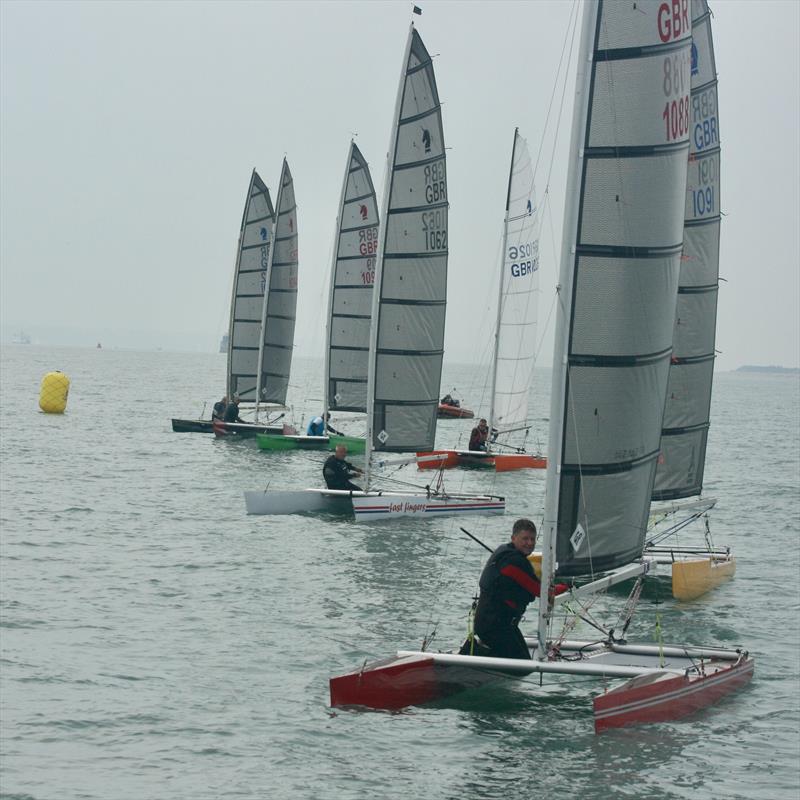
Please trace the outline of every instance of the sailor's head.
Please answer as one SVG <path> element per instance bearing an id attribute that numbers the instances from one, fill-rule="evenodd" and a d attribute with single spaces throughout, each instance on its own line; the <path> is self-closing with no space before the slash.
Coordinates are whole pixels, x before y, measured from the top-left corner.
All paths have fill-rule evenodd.
<path id="1" fill-rule="evenodd" d="M 537 533 L 535 524 L 530 520 L 526 518 L 520 518 L 514 524 L 512 530 L 511 541 L 515 548 L 526 556 L 530 555 L 533 551 L 535 546 Z"/>
<path id="2" fill-rule="evenodd" d="M 238 394 L 234 394 L 231 402 L 235 404 L 239 404 L 240 400 L 239 396 Z"/>
<path id="3" fill-rule="evenodd" d="M 479 422 L 479 428 L 484 429 L 488 429 L 488 426 L 487 421 L 485 418 L 481 418 Z"/>
<path id="4" fill-rule="evenodd" d="M 335 457 L 340 460 L 344 459 L 348 450 L 344 444 L 338 444 L 335 449 Z"/>

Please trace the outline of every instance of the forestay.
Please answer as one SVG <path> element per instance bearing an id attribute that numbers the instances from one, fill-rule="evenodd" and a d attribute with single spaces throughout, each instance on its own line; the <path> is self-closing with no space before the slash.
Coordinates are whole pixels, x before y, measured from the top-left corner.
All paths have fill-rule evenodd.
<path id="1" fill-rule="evenodd" d="M 492 406 L 490 416 L 491 427 L 500 432 L 514 430 L 524 426 L 528 416 L 528 397 L 535 358 L 539 286 L 538 217 L 534 189 L 534 176 L 526 140 L 515 130 L 507 198 L 504 237 L 504 250 L 500 283 L 493 372 Z"/>
<path id="2" fill-rule="evenodd" d="M 276 207 L 275 243 L 270 258 L 268 281 L 269 291 L 264 303 L 262 322 L 262 336 L 260 356 L 261 372 L 258 402 L 285 404 L 292 358 L 295 325 L 298 273 L 298 247 L 295 197 L 292 177 L 286 160 L 284 158 Z"/>
<path id="3" fill-rule="evenodd" d="M 375 192 L 368 166 L 356 144 L 351 141 L 338 217 L 336 245 L 329 298 L 328 337 L 326 352 L 326 407 L 338 411 L 366 412 L 367 401 L 368 361 L 375 265 L 378 247 L 378 213 Z"/>
<path id="4" fill-rule="evenodd" d="M 383 222 L 375 280 L 368 419 L 370 442 L 374 450 L 411 452 L 433 448 L 443 354 L 446 295 L 448 202 L 441 112 L 432 62 L 417 31 L 412 26 L 404 58 L 389 155 L 389 170 L 383 205 Z"/>
<path id="5" fill-rule="evenodd" d="M 555 550 L 556 573 L 579 576 L 617 567 L 641 556 L 658 454 L 671 351 L 682 243 L 688 148 L 691 27 L 688 2 L 601 2 L 587 5 L 581 69 L 572 141 L 560 295 L 564 307 L 557 326 L 545 525 L 556 523 Z"/>
<path id="6" fill-rule="evenodd" d="M 254 169 L 251 176 L 240 230 L 234 276 L 228 342 L 227 380 L 226 384 L 228 397 L 237 393 L 243 402 L 256 402 L 257 396 L 259 353 L 264 297 L 270 253 L 273 238 L 274 212 L 268 189 Z"/>
<path id="7" fill-rule="evenodd" d="M 683 249 L 674 332 L 672 363 L 670 369 L 661 443 L 661 456 L 656 473 L 653 500 L 663 500 L 682 498 L 699 494 L 702 488 L 709 421 L 714 360 L 718 283 L 720 222 L 720 148 L 717 97 L 717 80 L 709 9 L 705 0 L 694 0 L 692 10 L 690 149 L 686 193 Z"/>

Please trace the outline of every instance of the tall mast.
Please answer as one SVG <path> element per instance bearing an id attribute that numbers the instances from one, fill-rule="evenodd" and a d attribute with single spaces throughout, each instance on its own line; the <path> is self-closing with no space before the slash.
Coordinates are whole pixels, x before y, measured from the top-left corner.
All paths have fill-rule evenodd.
<path id="1" fill-rule="evenodd" d="M 598 10 L 597 0 L 586 0 L 584 7 L 576 84 L 575 107 L 571 137 L 565 213 L 562 241 L 552 379 L 548 454 L 547 463 L 545 511 L 542 534 L 542 562 L 538 628 L 538 658 L 546 659 L 549 623 L 552 607 L 548 600 L 555 570 L 555 549 L 559 502 L 559 476 L 562 459 L 562 433 L 565 393 L 568 377 L 569 306 L 573 295 L 573 267 L 576 256 L 576 249 L 580 182 L 583 171 L 583 147 L 588 114 L 593 47 Z"/>
<path id="2" fill-rule="evenodd" d="M 275 207 L 275 226 L 272 245 L 270 249 L 265 279 L 265 286 L 261 319 L 261 329 L 259 342 L 258 365 L 256 375 L 256 392 L 255 421 L 258 422 L 261 387 L 261 377 L 263 365 L 264 337 L 269 297 L 269 293 L 274 255 L 276 250 L 278 221 L 279 221 L 284 184 L 284 178 L 286 170 L 286 160 L 284 157 Z"/>
<path id="3" fill-rule="evenodd" d="M 490 413 L 489 417 L 490 433 L 495 427 L 495 396 L 497 376 L 501 318 L 503 309 L 504 268 L 505 270 L 510 205 L 511 187 L 516 151 L 518 128 L 515 128 L 512 149 L 507 191 L 506 210 L 505 214 L 498 286 L 498 304 L 496 320 L 490 401 Z"/>
<path id="4" fill-rule="evenodd" d="M 329 405 L 330 367 L 330 353 L 332 332 L 331 327 L 337 263 L 338 259 L 340 233 L 348 180 L 353 154 L 354 139 L 351 139 L 347 159 L 340 199 L 339 209 L 336 221 L 333 252 L 330 272 L 326 327 L 326 337 L 324 357 L 323 416 L 323 432 L 327 432 L 327 416 Z"/>
<path id="5" fill-rule="evenodd" d="M 377 342 L 380 319 L 379 315 L 386 233 L 388 226 L 388 216 L 393 176 L 392 172 L 397 144 L 398 128 L 405 86 L 405 80 L 414 29 L 413 21 L 410 26 L 401 69 L 390 141 L 381 210 L 379 220 L 383 221 L 379 228 L 379 238 L 373 290 L 368 369 L 365 485 L 365 490 L 369 489 L 371 473 L 371 458 L 373 450 L 375 374 L 377 355 Z"/>

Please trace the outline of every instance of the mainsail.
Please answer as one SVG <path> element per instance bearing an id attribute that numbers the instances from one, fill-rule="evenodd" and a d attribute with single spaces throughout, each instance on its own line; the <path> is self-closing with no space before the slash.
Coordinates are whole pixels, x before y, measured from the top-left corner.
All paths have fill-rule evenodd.
<path id="1" fill-rule="evenodd" d="M 378 246 L 378 217 L 376 197 L 368 166 L 356 144 L 351 141 L 337 222 L 337 233 L 329 299 L 328 332 L 325 356 L 325 374 L 326 410 L 366 412 L 368 362 L 375 266 Z"/>
<path id="2" fill-rule="evenodd" d="M 502 267 L 500 282 L 493 371 L 490 422 L 492 429 L 501 433 L 518 429 L 525 425 L 528 415 L 528 397 L 535 357 L 539 285 L 538 218 L 534 189 L 534 176 L 526 141 L 519 134 L 515 129 L 507 196 Z"/>
<path id="3" fill-rule="evenodd" d="M 266 279 L 273 236 L 274 212 L 268 189 L 254 168 L 251 176 L 240 231 L 234 277 L 228 340 L 227 395 L 238 394 L 242 402 L 257 402 L 259 351 Z"/>
<path id="4" fill-rule="evenodd" d="M 388 162 L 389 172 L 385 189 L 373 304 L 373 329 L 371 333 L 368 402 L 368 442 L 374 450 L 409 452 L 430 449 L 434 443 L 443 353 L 446 297 L 448 209 L 444 143 L 440 105 L 431 58 L 412 24 L 406 48 L 398 94 Z"/>
<path id="5" fill-rule="evenodd" d="M 264 301 L 262 321 L 262 331 L 259 354 L 260 376 L 257 402 L 284 405 L 286 400 L 293 349 L 296 309 L 298 274 L 298 250 L 296 208 L 293 181 L 286 158 L 284 158 L 276 205 L 277 209 L 274 246 L 270 255 L 268 273 L 268 294 Z"/>
<path id="6" fill-rule="evenodd" d="M 554 364 L 545 520 L 544 575 L 586 575 L 624 565 L 642 554 L 659 447 L 670 360 L 683 238 L 683 216 L 689 143 L 691 31 L 688 2 L 600 2 L 586 4 L 570 162 Z"/>
<path id="7" fill-rule="evenodd" d="M 702 488 L 709 421 L 714 360 L 718 281 L 720 222 L 720 148 L 717 97 L 717 80 L 709 9 L 705 0 L 693 0 L 692 11 L 690 148 L 686 194 L 683 249 L 673 341 L 673 351 L 662 431 L 661 450 L 653 495 L 653 500 L 672 500 L 700 494 Z"/>

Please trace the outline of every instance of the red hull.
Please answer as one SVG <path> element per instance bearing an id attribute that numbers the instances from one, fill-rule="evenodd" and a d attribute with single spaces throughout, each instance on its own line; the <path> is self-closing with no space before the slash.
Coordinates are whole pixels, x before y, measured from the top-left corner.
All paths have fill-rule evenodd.
<path id="1" fill-rule="evenodd" d="M 439 404 L 437 414 L 438 418 L 474 418 L 474 412 L 466 408 L 442 404 Z"/>
<path id="2" fill-rule="evenodd" d="M 370 664 L 358 671 L 330 678 L 330 706 L 355 705 L 378 709 L 394 710 L 431 701 L 438 696 L 433 658 L 415 657 L 392 658 Z"/>
<path id="3" fill-rule="evenodd" d="M 502 472 L 523 469 L 545 469 L 547 465 L 546 458 L 523 453 L 505 454 L 493 453 L 488 455 L 479 451 L 473 454 L 462 451 L 450 450 L 436 450 L 416 453 L 417 457 L 435 455 L 446 456 L 441 460 L 418 462 L 417 466 L 419 470 L 430 469 L 447 469 L 459 467 L 474 468 L 493 468 L 498 472 Z"/>
<path id="4" fill-rule="evenodd" d="M 437 664 L 433 658 L 425 655 L 416 654 L 404 656 L 397 656 L 365 665 L 362 669 L 330 679 L 330 706 L 360 706 L 382 710 L 397 710 L 446 698 L 454 694 L 479 687 L 498 680 L 502 672 L 450 666 Z M 519 677 L 512 672 L 505 677 Z"/>
<path id="5" fill-rule="evenodd" d="M 715 703 L 725 695 L 740 688 L 749 682 L 754 672 L 754 661 L 750 658 L 744 658 L 737 663 L 721 662 L 706 662 L 704 675 L 678 675 L 670 678 L 668 673 L 651 680 L 637 678 L 609 692 L 594 699 L 595 731 L 635 724 L 663 722 L 680 719 Z"/>

